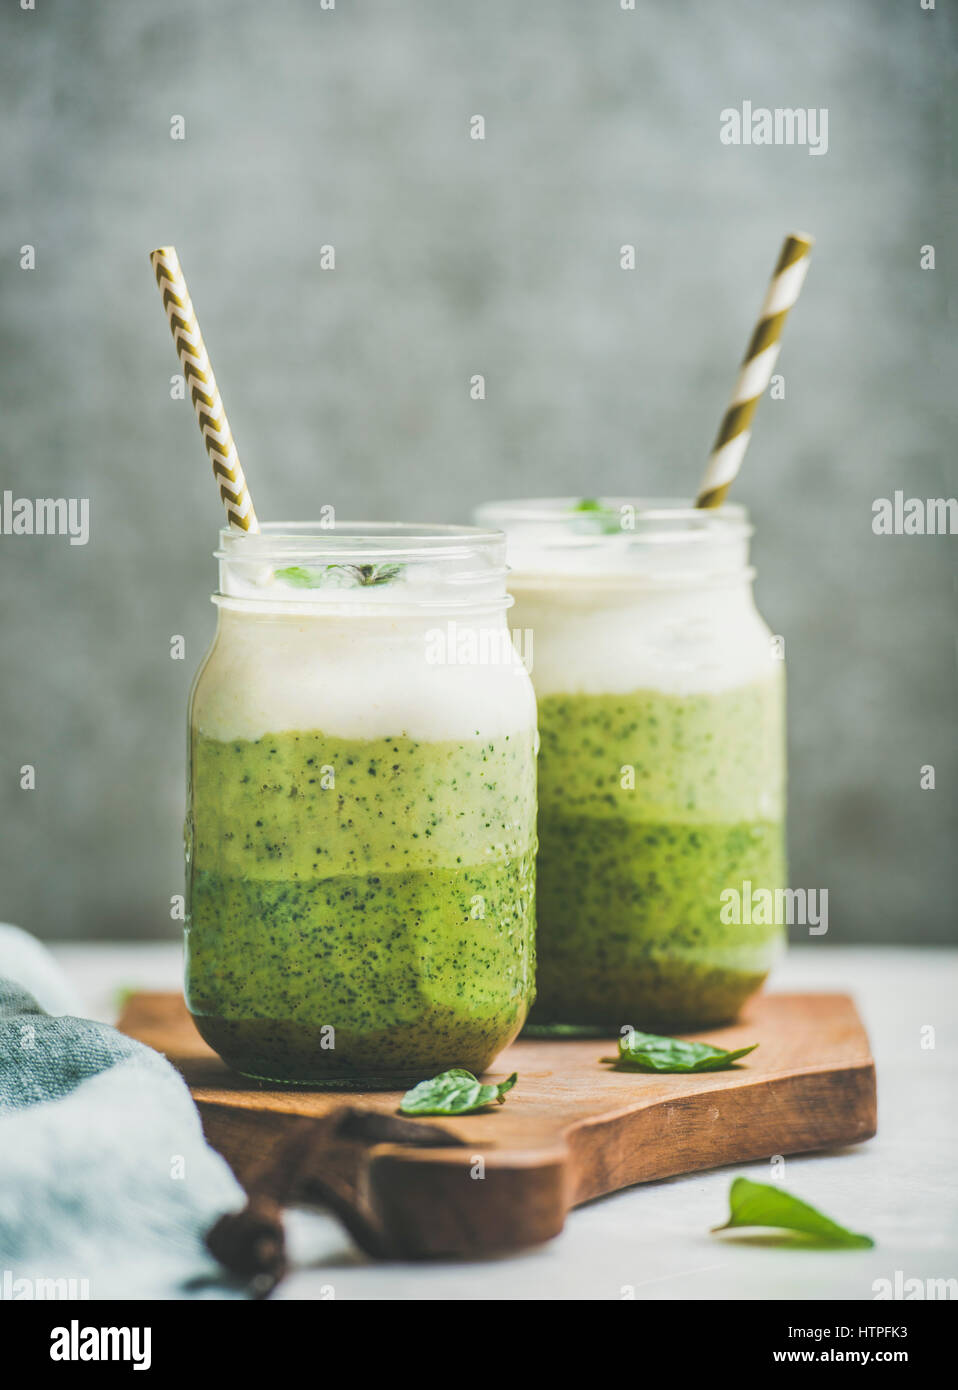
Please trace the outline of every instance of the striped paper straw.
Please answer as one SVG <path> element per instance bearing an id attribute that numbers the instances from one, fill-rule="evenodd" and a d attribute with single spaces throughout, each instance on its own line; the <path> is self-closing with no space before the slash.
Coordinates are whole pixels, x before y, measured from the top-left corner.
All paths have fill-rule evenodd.
<path id="1" fill-rule="evenodd" d="M 176 349 L 190 390 L 197 418 L 226 510 L 229 525 L 238 530 L 257 533 L 259 526 L 226 414 L 175 248 L 168 246 L 154 250 L 150 257 L 167 314 Z"/>
<path id="2" fill-rule="evenodd" d="M 788 312 L 797 300 L 806 275 L 814 238 L 800 234 L 790 234 L 786 238 L 773 274 L 759 318 L 741 366 L 731 400 L 718 432 L 695 504 L 697 508 L 716 508 L 724 502 L 731 483 L 738 473 L 750 439 L 752 418 L 759 400 L 768 386 L 780 349 L 780 339 Z"/>

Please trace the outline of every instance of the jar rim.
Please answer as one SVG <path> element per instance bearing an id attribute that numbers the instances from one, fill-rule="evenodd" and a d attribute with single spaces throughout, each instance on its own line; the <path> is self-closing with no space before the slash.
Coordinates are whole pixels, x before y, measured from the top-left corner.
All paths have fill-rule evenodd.
<path id="1" fill-rule="evenodd" d="M 504 535 L 500 529 L 480 526 L 406 522 L 336 521 L 330 525 L 321 521 L 282 521 L 261 523 L 258 532 L 243 532 L 226 526 L 219 531 L 220 546 L 213 557 L 222 560 L 263 559 L 274 553 L 290 558 L 299 555 L 317 558 L 325 554 L 340 557 L 351 552 L 391 559 L 435 553 L 451 558 L 466 556 L 484 548 L 495 549 L 504 545 Z"/>
<path id="2" fill-rule="evenodd" d="M 225 528 L 220 531 L 220 547 L 213 553 L 219 562 L 220 582 L 217 599 L 315 612 L 403 609 L 410 607 L 423 611 L 505 604 L 506 536 L 500 529 L 427 523 L 348 521 L 267 522 L 254 534 Z"/>
<path id="3" fill-rule="evenodd" d="M 709 583 L 713 585 L 750 580 L 754 573 L 748 565 L 748 541 L 754 530 L 741 503 L 726 504 L 714 510 L 698 508 L 686 499 L 605 497 L 585 500 L 557 497 L 486 503 L 476 510 L 479 522 L 503 526 L 507 536 L 509 562 L 516 576 L 512 583 L 528 582 L 531 575 L 547 577 L 560 575 L 586 585 L 604 583 L 668 586 Z"/>
<path id="4" fill-rule="evenodd" d="M 476 507 L 475 516 L 482 523 L 506 527 L 517 525 L 557 528 L 580 543 L 615 542 L 624 538 L 630 541 L 682 541 L 734 536 L 745 538 L 754 533 L 747 509 L 741 504 L 727 502 L 715 509 L 697 508 L 692 499 L 603 496 L 587 499 L 568 497 L 518 499 L 488 502 Z M 617 514 L 620 520 L 612 531 L 582 531 L 591 519 L 598 522 Z M 622 517 L 627 507 L 630 525 L 623 525 Z"/>

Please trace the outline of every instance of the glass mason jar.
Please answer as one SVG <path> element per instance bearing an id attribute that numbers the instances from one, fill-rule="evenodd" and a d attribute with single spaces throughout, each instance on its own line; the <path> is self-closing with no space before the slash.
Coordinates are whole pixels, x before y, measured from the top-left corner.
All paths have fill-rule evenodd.
<path id="1" fill-rule="evenodd" d="M 503 536 L 474 528 L 353 523 L 276 523 L 253 535 L 221 531 L 217 630 L 191 692 L 187 848 L 186 999 L 202 1037 L 237 1071 L 256 1078 L 323 1085 L 401 1085 L 455 1066 L 481 1073 L 521 1029 L 534 983 L 535 704 L 530 680 L 508 637 Z"/>
<path id="2" fill-rule="evenodd" d="M 478 520 L 507 531 L 514 626 L 532 633 L 533 675 L 539 710 L 538 993 L 532 1024 L 630 1026 L 647 1030 L 702 1027 L 730 1020 L 763 981 L 783 943 L 783 928 L 752 907 L 757 890 L 784 888 L 784 667 L 771 634 L 753 602 L 747 513 L 738 505 L 702 512 L 683 502 L 557 499 L 485 505 Z"/>

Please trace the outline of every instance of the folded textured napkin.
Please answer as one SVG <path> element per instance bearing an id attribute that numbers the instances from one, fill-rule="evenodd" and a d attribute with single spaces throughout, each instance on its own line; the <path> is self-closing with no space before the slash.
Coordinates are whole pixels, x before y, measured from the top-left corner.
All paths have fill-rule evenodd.
<path id="1" fill-rule="evenodd" d="M 244 1297 L 245 1289 L 229 1283 L 203 1246 L 203 1234 L 224 1211 L 241 1208 L 245 1197 L 226 1163 L 206 1145 L 195 1106 L 182 1079 L 161 1055 L 104 1024 L 59 1011 L 70 1006 L 70 989 L 51 956 L 17 928 L 0 926 L 0 1298 L 75 1296 L 96 1298 Z"/>

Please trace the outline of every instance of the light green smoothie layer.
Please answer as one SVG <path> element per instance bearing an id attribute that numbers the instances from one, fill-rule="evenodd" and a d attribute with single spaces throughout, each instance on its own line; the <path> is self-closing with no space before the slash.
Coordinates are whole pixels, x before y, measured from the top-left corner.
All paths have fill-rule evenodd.
<path id="1" fill-rule="evenodd" d="M 290 732 L 228 743 L 193 735 L 193 846 L 187 938 L 187 996 L 202 1033 L 238 1070 L 273 1079 L 342 1082 L 394 1079 L 459 1065 L 481 1072 L 520 1030 L 533 991 L 535 778 L 532 731 L 491 741 L 425 743 L 408 739 L 342 740 L 316 732 Z"/>
<path id="2" fill-rule="evenodd" d="M 640 821 L 700 823 L 779 819 L 784 813 L 783 701 L 781 680 L 775 679 L 733 690 L 680 696 L 645 690 L 613 695 L 551 695 L 539 700 L 540 746 L 539 813 Z"/>
<path id="3" fill-rule="evenodd" d="M 462 864 L 505 862 L 533 846 L 535 805 L 533 734 L 504 735 L 495 741 L 423 742 L 401 737 L 350 741 L 314 732 L 286 732 L 253 740 L 223 741 L 195 736 L 192 781 L 207 815 L 195 817 L 195 856 L 198 867 L 249 878 L 304 880 L 344 873 L 387 872 Z"/>

